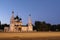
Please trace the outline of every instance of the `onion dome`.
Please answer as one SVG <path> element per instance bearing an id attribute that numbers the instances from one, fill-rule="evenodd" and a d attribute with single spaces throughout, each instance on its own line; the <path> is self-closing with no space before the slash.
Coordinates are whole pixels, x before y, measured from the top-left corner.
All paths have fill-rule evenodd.
<path id="1" fill-rule="evenodd" d="M 21 20 L 23 20 L 17 16 L 14 18 L 14 19 L 19 22 Z"/>
<path id="2" fill-rule="evenodd" d="M 19 17 L 17 16 L 13 19 L 19 19 Z"/>

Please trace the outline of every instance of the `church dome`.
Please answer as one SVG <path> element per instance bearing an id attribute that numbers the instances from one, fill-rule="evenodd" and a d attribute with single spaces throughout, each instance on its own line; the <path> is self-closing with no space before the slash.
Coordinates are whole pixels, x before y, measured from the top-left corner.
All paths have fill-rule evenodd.
<path id="1" fill-rule="evenodd" d="M 13 19 L 19 19 L 19 17 L 17 16 Z"/>
<path id="2" fill-rule="evenodd" d="M 22 20 L 22 18 L 19 19 Z"/>
<path id="3" fill-rule="evenodd" d="M 23 20 L 17 16 L 14 18 L 14 19 L 18 21 Z"/>

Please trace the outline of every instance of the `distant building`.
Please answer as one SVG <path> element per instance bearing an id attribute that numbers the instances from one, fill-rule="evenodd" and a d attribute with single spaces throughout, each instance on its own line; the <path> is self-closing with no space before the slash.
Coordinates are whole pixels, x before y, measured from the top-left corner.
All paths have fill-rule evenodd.
<path id="1" fill-rule="evenodd" d="M 9 24 L 4 24 L 4 32 L 9 32 Z"/>
<path id="2" fill-rule="evenodd" d="M 10 26 L 9 27 L 5 26 L 4 28 L 4 32 L 26 32 L 33 31 L 32 21 L 31 20 L 31 16 L 29 16 L 28 22 L 28 26 L 22 24 L 22 18 L 17 17 L 19 16 L 14 17 L 14 11 L 12 11 L 12 15 L 10 21 Z"/>

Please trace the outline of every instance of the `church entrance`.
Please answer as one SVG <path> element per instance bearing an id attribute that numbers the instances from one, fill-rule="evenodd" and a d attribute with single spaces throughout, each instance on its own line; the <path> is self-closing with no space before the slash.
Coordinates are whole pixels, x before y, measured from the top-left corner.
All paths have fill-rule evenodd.
<path id="1" fill-rule="evenodd" d="M 21 32 L 21 28 L 18 28 L 19 32 Z"/>

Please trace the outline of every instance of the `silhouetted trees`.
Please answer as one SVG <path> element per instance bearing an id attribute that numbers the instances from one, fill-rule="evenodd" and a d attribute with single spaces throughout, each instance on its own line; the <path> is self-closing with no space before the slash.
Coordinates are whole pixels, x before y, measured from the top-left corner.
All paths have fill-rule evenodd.
<path id="1" fill-rule="evenodd" d="M 45 23 L 46 22 L 35 21 L 35 29 L 38 31 L 49 31 L 50 26 L 49 28 L 50 25 Z"/>
<path id="2" fill-rule="evenodd" d="M 60 24 L 56 25 L 52 25 L 48 23 L 44 22 L 46 21 L 41 22 L 39 21 L 35 21 L 35 23 L 34 30 L 39 31 L 60 31 Z"/>
<path id="3" fill-rule="evenodd" d="M 56 27 L 56 31 L 60 31 L 60 25 L 59 23 Z"/>

